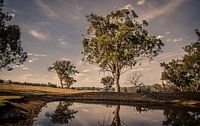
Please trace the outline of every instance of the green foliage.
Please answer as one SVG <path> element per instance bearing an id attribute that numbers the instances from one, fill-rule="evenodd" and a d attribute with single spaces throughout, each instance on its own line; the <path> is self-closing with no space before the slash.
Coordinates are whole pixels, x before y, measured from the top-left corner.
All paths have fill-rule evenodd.
<path id="1" fill-rule="evenodd" d="M 103 78 L 102 77 L 101 82 L 104 86 L 106 91 L 109 91 L 112 87 L 113 84 L 114 86 L 114 81 L 113 77 L 109 76 L 107 76 Z"/>
<path id="2" fill-rule="evenodd" d="M 161 66 L 164 67 L 164 71 L 162 73 L 162 80 L 166 80 L 168 83 L 172 83 L 181 88 L 181 90 L 186 89 L 184 90 L 189 89 L 190 91 L 192 87 L 195 90 L 199 90 L 200 80 L 200 34 L 197 29 L 196 32 L 197 36 L 198 34 L 198 41 L 196 42 L 194 42 L 190 45 L 186 45 L 188 46 L 184 47 L 184 51 L 187 53 L 182 57 L 184 58 L 177 60 L 172 60 L 171 62 L 167 63 L 161 63 Z M 188 88 L 189 87 L 191 88 Z"/>
<path id="3" fill-rule="evenodd" d="M 76 80 L 72 77 L 70 76 L 76 74 L 76 73 L 80 73 L 76 70 L 76 66 L 73 65 L 73 63 L 72 65 L 70 61 L 62 60 L 58 61 L 58 59 L 52 66 L 48 68 L 48 71 L 55 71 L 57 74 L 59 78 L 61 83 L 61 87 L 63 88 L 63 82 L 64 80 L 64 85 L 66 85 L 68 89 L 75 81 L 76 83 Z"/>
<path id="4" fill-rule="evenodd" d="M 147 30 L 143 29 L 143 27 L 149 24 L 145 21 L 141 23 L 137 21 L 137 14 L 132 10 L 123 9 L 113 12 L 112 12 L 104 17 L 93 14 L 87 15 L 86 17 L 89 23 L 89 27 L 85 35 L 83 35 L 83 44 L 84 50 L 83 52 L 84 56 L 83 61 L 88 62 L 91 64 L 98 64 L 102 71 L 110 71 L 112 74 L 115 81 L 116 87 L 118 92 L 120 91 L 119 82 L 120 74 L 122 74 L 124 69 L 135 66 L 138 61 L 143 57 L 147 57 L 152 58 L 159 54 L 163 45 L 162 41 L 154 36 L 149 36 Z"/>
<path id="5" fill-rule="evenodd" d="M 20 35 L 21 37 L 20 28 L 19 29 L 18 25 L 6 25 L 6 23 L 10 21 L 13 18 L 8 13 L 3 11 L 4 1 L 5 0 L 0 0 L 0 70 L 3 68 L 7 69 L 8 71 L 13 69 L 12 68 L 10 65 L 13 64 L 19 65 L 26 61 L 27 55 L 27 53 L 23 51 L 23 49 L 21 46 Z"/>

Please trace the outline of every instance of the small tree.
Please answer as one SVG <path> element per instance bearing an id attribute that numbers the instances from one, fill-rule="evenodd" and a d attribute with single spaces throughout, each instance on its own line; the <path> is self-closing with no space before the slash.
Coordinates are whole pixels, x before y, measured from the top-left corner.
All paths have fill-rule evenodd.
<path id="1" fill-rule="evenodd" d="M 70 76 L 76 74 L 76 73 L 80 73 L 76 70 L 76 66 L 75 66 L 69 61 L 63 60 L 59 60 L 61 61 L 56 61 L 52 66 L 48 68 L 48 71 L 55 71 L 57 74 L 60 80 L 61 87 L 63 88 L 63 85 L 65 85 L 68 87 L 66 88 L 70 88 L 71 85 L 75 82 L 77 81 L 72 77 Z M 64 81 L 64 84 L 63 83 Z"/>
<path id="2" fill-rule="evenodd" d="M 142 57 L 146 57 L 150 58 L 150 59 L 159 54 L 163 45 L 162 41 L 154 36 L 149 36 L 147 30 L 143 29 L 143 27 L 148 25 L 147 21 L 144 21 L 141 23 L 137 21 L 137 14 L 132 10 L 127 9 L 124 9 L 112 12 L 104 17 L 103 16 L 99 16 L 93 13 L 87 16 L 86 17 L 89 23 L 90 23 L 86 33 L 83 37 L 83 46 L 84 48 L 83 52 L 84 56 L 83 61 L 87 62 L 91 64 L 98 64 L 102 71 L 110 71 L 114 79 L 115 87 L 115 92 L 120 92 L 120 86 L 119 82 L 121 74 L 122 74 L 129 68 L 131 68 L 137 64 Z"/>
<path id="3" fill-rule="evenodd" d="M 129 83 L 132 85 L 136 86 L 141 85 L 143 85 L 143 82 L 140 81 L 141 76 L 142 77 L 141 73 L 135 72 L 134 73 L 130 75 L 129 79 Z"/>
<path id="4" fill-rule="evenodd" d="M 133 85 L 134 88 L 133 91 L 140 92 L 146 90 L 144 89 L 145 87 L 143 83 L 140 79 L 142 77 L 141 73 L 137 72 L 135 72 L 131 74 L 129 78 L 129 82 L 132 86 Z"/>
<path id="5" fill-rule="evenodd" d="M 200 83 L 200 34 L 198 30 L 195 30 L 198 37 L 198 41 L 197 42 L 193 42 L 192 44 L 185 47 L 184 46 L 184 50 L 186 53 L 183 57 L 182 59 L 176 60 L 172 60 L 171 62 L 167 63 L 161 63 L 161 66 L 164 67 L 164 72 L 163 70 L 161 79 L 164 80 L 165 80 L 169 83 L 173 83 L 174 84 L 182 90 L 187 88 L 186 87 L 192 86 L 195 90 L 198 90 Z"/>
<path id="6" fill-rule="evenodd" d="M 112 87 L 113 84 L 114 86 L 114 80 L 111 76 L 107 76 L 103 78 L 102 77 L 101 82 L 104 86 L 106 91 L 109 91 Z"/>
<path id="7" fill-rule="evenodd" d="M 3 11 L 4 1 L 5 0 L 0 0 L 0 71 L 3 67 L 4 68 L 8 70 L 12 70 L 12 67 L 9 65 L 14 64 L 19 65 L 25 62 L 26 58 L 28 57 L 26 52 L 23 52 L 23 48 L 21 46 L 20 35 L 21 37 L 20 28 L 19 29 L 18 25 L 6 25 L 6 23 L 10 21 L 12 18 L 12 16 L 8 13 Z"/>

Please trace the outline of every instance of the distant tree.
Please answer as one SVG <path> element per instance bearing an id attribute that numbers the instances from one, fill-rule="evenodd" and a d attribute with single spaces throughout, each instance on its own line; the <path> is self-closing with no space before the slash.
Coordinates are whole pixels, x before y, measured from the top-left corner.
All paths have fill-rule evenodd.
<path id="1" fill-rule="evenodd" d="M 131 74 L 129 78 L 129 83 L 134 86 L 132 87 L 135 87 L 136 91 L 136 92 L 140 92 L 145 90 L 144 87 L 145 89 L 144 83 L 139 79 L 142 77 L 141 73 L 137 72 L 135 72 Z"/>
<path id="2" fill-rule="evenodd" d="M 102 77 L 101 82 L 104 86 L 106 91 L 109 91 L 112 87 L 113 84 L 114 86 L 114 81 L 113 77 L 109 76 L 107 76 L 103 78 Z"/>
<path id="3" fill-rule="evenodd" d="M 154 36 L 149 36 L 147 30 L 143 29 L 143 27 L 148 25 L 147 21 L 143 21 L 141 24 L 137 19 L 137 14 L 132 10 L 127 9 L 124 9 L 112 12 L 104 17 L 103 16 L 99 16 L 93 13 L 86 16 L 87 19 L 90 24 L 85 35 L 83 35 L 83 45 L 84 49 L 83 52 L 84 56 L 83 61 L 92 64 L 98 64 L 102 71 L 110 71 L 114 79 L 115 87 L 115 92 L 120 92 L 120 86 L 119 82 L 120 78 L 120 75 L 137 64 L 143 57 L 147 57 L 151 59 L 159 54 L 163 45 L 162 41 Z"/>
<path id="4" fill-rule="evenodd" d="M 52 66 L 48 68 L 48 71 L 55 71 L 57 74 L 60 80 L 61 87 L 63 88 L 63 85 L 66 85 L 68 89 L 75 81 L 76 83 L 76 80 L 72 77 L 70 76 L 76 74 L 76 73 L 80 73 L 76 70 L 76 65 L 75 67 L 72 63 L 71 65 L 71 61 L 61 60 L 59 61 L 58 59 Z"/>
<path id="5" fill-rule="evenodd" d="M 130 84 L 135 86 L 139 85 L 143 85 L 143 81 L 142 83 L 140 79 L 142 76 L 142 74 L 137 72 L 135 72 L 131 74 L 129 78 L 129 82 Z"/>
<path id="6" fill-rule="evenodd" d="M 200 34 L 198 30 L 195 30 L 198 37 L 198 41 L 184 47 L 184 51 L 187 53 L 182 57 L 184 58 L 176 60 L 173 59 L 171 62 L 167 63 L 161 63 L 161 66 L 164 67 L 164 72 L 163 70 L 162 75 L 161 79 L 164 80 L 165 80 L 169 83 L 175 84 L 178 88 L 179 86 L 181 90 L 186 89 L 186 87 L 190 87 L 191 86 L 195 89 L 193 90 L 198 90 L 200 85 Z"/>
<path id="7" fill-rule="evenodd" d="M 14 64 L 19 65 L 25 62 L 26 58 L 28 57 L 26 52 L 24 52 L 22 46 L 21 48 L 21 44 L 20 35 L 21 37 L 20 29 L 18 25 L 7 25 L 7 21 L 8 23 L 12 18 L 12 16 L 8 13 L 3 11 L 4 1 L 5 0 L 0 0 L 0 71 L 3 67 L 4 68 L 9 71 L 12 70 L 12 67 L 9 65 Z"/>

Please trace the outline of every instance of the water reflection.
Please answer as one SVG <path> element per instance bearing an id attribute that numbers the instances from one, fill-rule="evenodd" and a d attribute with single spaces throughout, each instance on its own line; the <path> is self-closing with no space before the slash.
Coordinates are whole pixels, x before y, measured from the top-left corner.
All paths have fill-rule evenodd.
<path id="1" fill-rule="evenodd" d="M 60 101 L 57 107 L 56 106 L 56 110 L 52 113 L 46 112 L 45 116 L 46 115 L 49 119 L 50 117 L 50 119 L 53 123 L 64 124 L 68 124 L 70 120 L 73 120 L 71 119 L 75 118 L 75 114 L 79 111 L 74 110 L 69 108 L 69 106 L 73 105 L 73 103 L 72 102 L 68 102 Z"/>
<path id="2" fill-rule="evenodd" d="M 168 110 L 164 110 L 163 115 L 167 118 L 163 121 L 163 125 L 166 126 L 196 126 L 200 125 L 200 112 L 190 112 L 184 111 Z"/>
<path id="3" fill-rule="evenodd" d="M 169 108 L 164 110 L 160 109 L 159 110 L 146 108 L 139 106 L 135 106 L 113 105 L 105 105 L 89 104 L 77 103 L 65 102 L 61 101 L 63 102 L 54 102 L 54 104 L 48 103 L 47 108 L 43 109 L 45 111 L 45 115 L 41 114 L 40 115 L 36 120 L 34 124 L 43 125 L 55 125 L 53 124 L 76 126 L 82 125 L 87 126 L 93 125 L 104 126 L 130 126 L 134 125 L 151 126 L 158 125 L 158 126 L 162 125 L 167 126 L 183 126 L 195 126 L 199 124 L 200 124 L 200 112 L 195 111 L 193 112 L 184 110 L 184 111 L 172 109 Z"/>
<path id="4" fill-rule="evenodd" d="M 102 123 L 98 123 L 99 126 L 122 126 L 120 118 L 120 113 L 119 115 L 120 109 L 120 105 L 118 105 L 114 108 L 116 109 L 113 111 L 114 116 L 112 121 L 111 124 L 105 124 L 108 123 L 103 120 Z"/>

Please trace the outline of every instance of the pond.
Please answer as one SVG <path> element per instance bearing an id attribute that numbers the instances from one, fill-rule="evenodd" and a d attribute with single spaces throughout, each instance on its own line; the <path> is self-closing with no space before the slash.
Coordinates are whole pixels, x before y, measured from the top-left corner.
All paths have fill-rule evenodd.
<path id="1" fill-rule="evenodd" d="M 90 104 L 74 102 L 75 103 L 64 101 L 55 102 L 47 103 L 47 105 L 43 107 L 37 117 L 35 117 L 33 125 L 38 126 L 54 126 L 52 125 L 60 126 L 64 125 L 73 126 L 134 126 L 148 126 L 177 125 L 175 126 L 183 125 L 187 126 L 196 125 L 200 124 L 200 112 L 195 112 L 183 110 L 169 109 L 171 108 L 165 109 L 161 109 L 157 110 L 155 109 L 151 109 L 135 106 L 116 105 L 96 104 Z"/>

